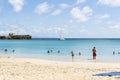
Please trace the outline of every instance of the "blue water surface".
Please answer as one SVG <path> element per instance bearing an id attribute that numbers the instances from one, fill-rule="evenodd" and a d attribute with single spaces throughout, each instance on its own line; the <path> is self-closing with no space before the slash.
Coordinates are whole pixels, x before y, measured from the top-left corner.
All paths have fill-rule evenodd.
<path id="1" fill-rule="evenodd" d="M 66 59 L 71 57 L 70 52 L 73 50 L 75 54 L 76 58 L 77 57 L 80 55 L 77 53 L 81 52 L 81 57 L 87 59 L 92 59 L 92 48 L 95 46 L 97 50 L 97 58 L 100 59 L 119 59 L 120 55 L 117 53 L 120 52 L 120 39 L 80 39 L 66 40 L 60 41 L 62 40 L 42 40 L 36 39 L 38 40 L 0 40 L 0 54 L 4 54 L 6 53 L 2 50 L 4 49 L 8 49 L 7 55 L 8 54 L 13 54 L 12 50 L 15 49 L 15 53 L 13 53 L 19 56 L 23 56 L 39 58 L 46 58 L 44 57 L 48 58 L 49 56 L 47 52 L 48 50 L 51 51 L 52 49 L 52 52 L 50 52 L 50 56 L 52 56 L 52 58 L 57 58 L 62 57 L 66 58 Z M 113 55 L 113 51 L 115 51 L 115 55 Z M 60 53 L 58 53 L 58 50 L 60 50 Z"/>

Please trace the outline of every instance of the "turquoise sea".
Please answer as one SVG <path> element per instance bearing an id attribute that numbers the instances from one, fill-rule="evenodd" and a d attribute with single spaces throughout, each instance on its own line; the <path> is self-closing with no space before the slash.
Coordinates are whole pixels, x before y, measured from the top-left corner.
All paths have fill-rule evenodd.
<path id="1" fill-rule="evenodd" d="M 115 60 L 120 61 L 120 54 L 118 54 L 120 51 L 120 39 L 89 39 L 85 38 L 87 39 L 69 39 L 61 41 L 62 40 L 52 39 L 40 39 L 24 40 L 0 40 L 0 52 L 1 56 L 3 54 L 14 55 L 22 57 L 28 57 L 44 59 L 56 60 L 71 61 L 71 56 L 70 52 L 73 50 L 75 54 L 75 60 L 78 61 L 82 59 L 92 59 L 92 48 L 95 46 L 97 50 L 97 59 L 100 60 Z M 4 49 L 6 49 L 8 50 L 5 54 Z M 81 52 L 81 56 L 78 55 L 79 52 Z M 15 52 L 13 53 L 12 51 L 14 48 Z M 48 54 L 47 52 L 49 49 L 50 53 Z M 115 51 L 115 55 L 113 55 L 113 51 Z M 60 53 L 58 53 L 58 50 L 60 50 Z"/>

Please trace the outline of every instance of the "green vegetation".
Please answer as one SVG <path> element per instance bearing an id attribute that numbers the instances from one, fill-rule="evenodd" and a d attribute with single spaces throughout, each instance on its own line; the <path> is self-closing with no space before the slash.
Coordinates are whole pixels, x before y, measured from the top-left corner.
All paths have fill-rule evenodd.
<path id="1" fill-rule="evenodd" d="M 0 36 L 0 39 L 6 39 L 6 36 Z"/>
<path id="2" fill-rule="evenodd" d="M 7 36 L 0 36 L 0 39 L 32 39 L 32 36 L 28 35 L 16 35 L 13 33 L 9 33 L 9 35 Z"/>

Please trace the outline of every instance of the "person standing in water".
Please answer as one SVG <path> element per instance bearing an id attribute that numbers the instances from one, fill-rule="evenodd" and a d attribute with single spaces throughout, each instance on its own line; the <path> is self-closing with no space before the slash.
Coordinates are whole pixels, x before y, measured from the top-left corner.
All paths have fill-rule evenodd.
<path id="1" fill-rule="evenodd" d="M 92 51 L 93 53 L 93 60 L 96 60 L 96 55 L 97 57 L 96 52 L 96 47 L 93 47 Z"/>
<path id="2" fill-rule="evenodd" d="M 71 51 L 72 61 L 74 61 L 74 53 L 75 52 Z"/>
<path id="3" fill-rule="evenodd" d="M 6 54 L 8 50 L 6 49 L 4 49 L 5 54 Z"/>
<path id="4" fill-rule="evenodd" d="M 58 53 L 60 53 L 60 50 L 58 50 Z"/>
<path id="5" fill-rule="evenodd" d="M 49 56 L 50 52 L 50 51 L 48 50 L 47 52 Z"/>
<path id="6" fill-rule="evenodd" d="M 115 51 L 113 51 L 113 55 L 115 55 Z"/>
<path id="7" fill-rule="evenodd" d="M 14 53 L 15 51 L 13 48 L 12 52 Z"/>
<path id="8" fill-rule="evenodd" d="M 78 56 L 81 56 L 81 52 L 77 53 L 80 55 Z"/>

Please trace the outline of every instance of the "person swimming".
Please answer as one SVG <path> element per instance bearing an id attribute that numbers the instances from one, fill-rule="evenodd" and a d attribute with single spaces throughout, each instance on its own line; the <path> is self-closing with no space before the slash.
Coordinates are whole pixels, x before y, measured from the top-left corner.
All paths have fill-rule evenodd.
<path id="1" fill-rule="evenodd" d="M 13 48 L 12 52 L 14 53 L 15 51 Z"/>
<path id="2" fill-rule="evenodd" d="M 50 54 L 50 51 L 48 49 L 47 53 Z"/>
<path id="3" fill-rule="evenodd" d="M 6 54 L 8 50 L 6 49 L 4 49 L 5 54 Z"/>
<path id="4" fill-rule="evenodd" d="M 115 55 L 115 51 L 113 51 L 113 55 Z"/>
<path id="5" fill-rule="evenodd" d="M 60 53 L 60 50 L 58 50 L 58 53 Z"/>
<path id="6" fill-rule="evenodd" d="M 80 55 L 78 56 L 81 56 L 81 52 L 77 53 Z"/>
<path id="7" fill-rule="evenodd" d="M 54 50 L 51 50 L 51 54 L 53 51 Z"/>
<path id="8" fill-rule="evenodd" d="M 120 52 L 117 53 L 120 54 Z"/>

